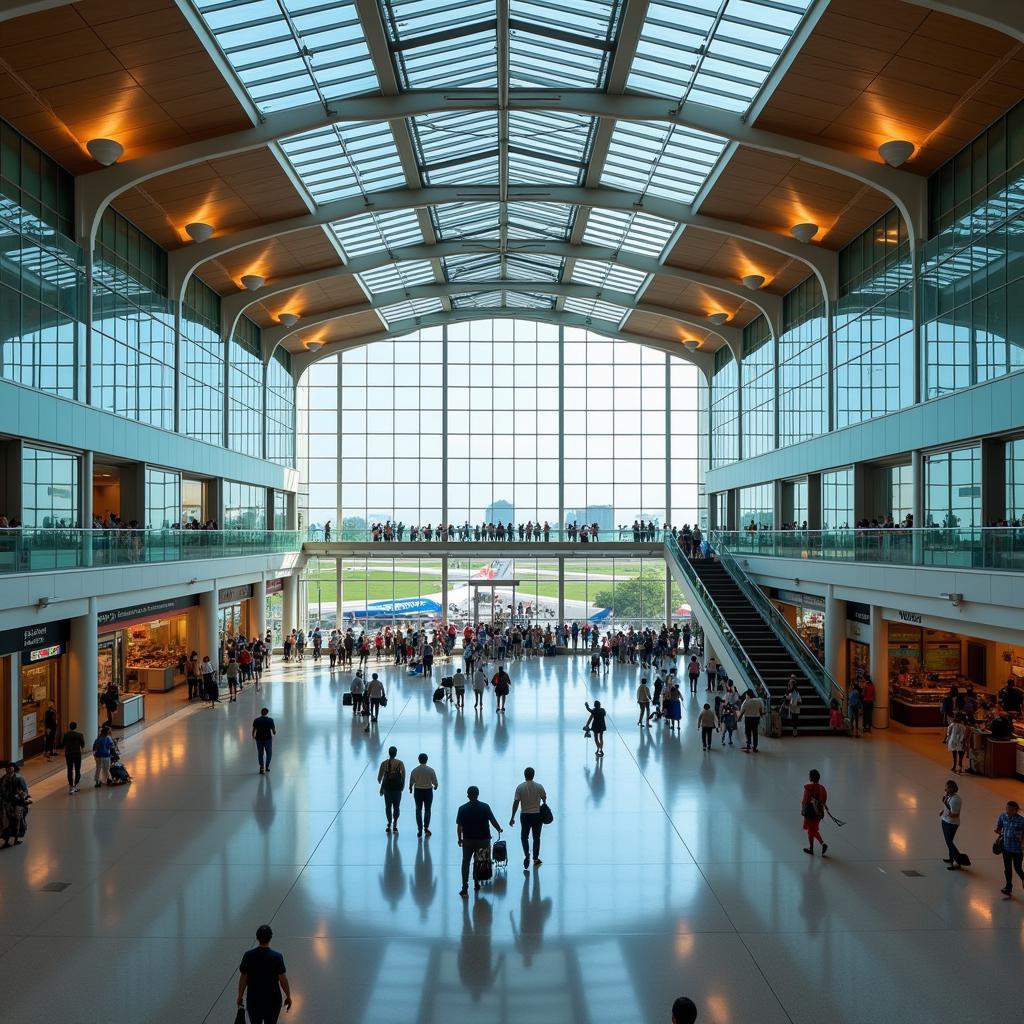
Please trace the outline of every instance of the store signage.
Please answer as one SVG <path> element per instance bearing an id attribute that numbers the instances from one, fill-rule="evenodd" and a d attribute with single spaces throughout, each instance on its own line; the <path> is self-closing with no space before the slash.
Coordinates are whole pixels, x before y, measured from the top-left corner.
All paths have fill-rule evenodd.
<path id="1" fill-rule="evenodd" d="M 847 601 L 847 620 L 869 625 L 871 621 L 870 606 L 859 602 Z"/>
<path id="2" fill-rule="evenodd" d="M 222 604 L 232 603 L 247 599 L 252 597 L 253 587 L 252 583 L 244 585 L 219 590 L 219 603 Z"/>
<path id="3" fill-rule="evenodd" d="M 821 596 L 806 594 L 779 589 L 778 592 L 778 600 L 805 608 L 820 610 L 824 610 L 825 606 L 825 598 Z"/>
<path id="4" fill-rule="evenodd" d="M 27 743 L 35 739 L 38 734 L 38 719 L 36 711 L 23 715 L 22 744 Z"/>
<path id="5" fill-rule="evenodd" d="M 900 621 L 917 625 L 921 625 L 923 622 L 923 617 L 920 613 L 916 613 L 905 611 L 898 611 L 897 614 Z"/>
<path id="6" fill-rule="evenodd" d="M 65 619 L 52 622 L 24 627 L 0 632 L 0 655 L 4 655 L 37 649 L 67 642 L 70 636 L 70 622 Z"/>
<path id="7" fill-rule="evenodd" d="M 284 586 L 284 578 L 279 578 L 275 579 L 269 580 L 266 583 L 266 591 L 267 595 L 283 592 Z"/>
<path id="8" fill-rule="evenodd" d="M 97 620 L 100 627 L 153 617 L 173 611 L 195 606 L 199 601 L 198 595 L 190 595 L 182 597 L 147 603 L 98 613 Z"/>
<path id="9" fill-rule="evenodd" d="M 59 656 L 64 653 L 64 646 L 61 644 L 56 644 L 27 652 L 23 655 L 23 659 L 28 663 L 33 663 Z"/>

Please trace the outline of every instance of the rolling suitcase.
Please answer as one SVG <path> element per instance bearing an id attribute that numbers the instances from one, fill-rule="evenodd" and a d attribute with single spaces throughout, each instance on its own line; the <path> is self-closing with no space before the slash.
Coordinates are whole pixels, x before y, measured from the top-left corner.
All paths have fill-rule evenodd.
<path id="1" fill-rule="evenodd" d="M 349 707 L 352 706 L 353 701 L 352 692 L 344 692 L 342 698 L 343 702 L 343 706 Z"/>
<path id="2" fill-rule="evenodd" d="M 492 849 L 492 859 L 494 864 L 498 866 L 506 866 L 508 861 L 506 840 L 498 840 L 494 842 Z"/>
<path id="3" fill-rule="evenodd" d="M 486 846 L 476 850 L 474 854 L 473 865 L 473 878 L 475 883 L 479 883 L 490 881 L 493 875 L 493 865 L 490 848 Z"/>
<path id="4" fill-rule="evenodd" d="M 442 688 L 438 687 L 433 693 L 432 700 L 435 702 L 442 702 L 445 696 Z"/>

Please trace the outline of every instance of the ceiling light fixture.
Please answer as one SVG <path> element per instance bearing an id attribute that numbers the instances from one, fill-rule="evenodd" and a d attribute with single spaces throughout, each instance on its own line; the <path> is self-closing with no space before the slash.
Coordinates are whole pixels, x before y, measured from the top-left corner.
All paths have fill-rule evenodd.
<path id="1" fill-rule="evenodd" d="M 87 141 L 86 149 L 96 162 L 105 167 L 116 163 L 124 153 L 124 147 L 115 140 L 104 138 L 98 138 Z"/>
<path id="2" fill-rule="evenodd" d="M 808 222 L 794 224 L 790 229 L 791 235 L 800 242 L 805 244 L 808 243 L 815 237 L 819 230 L 819 225 Z"/>
<path id="3" fill-rule="evenodd" d="M 712 325 L 719 326 L 727 322 L 730 318 L 730 314 L 726 312 L 716 312 L 708 315 L 707 319 Z"/>
<path id="4" fill-rule="evenodd" d="M 747 289 L 754 291 L 758 290 L 763 286 L 765 279 L 763 275 L 755 274 L 743 276 L 742 283 Z"/>
<path id="5" fill-rule="evenodd" d="M 203 222 L 192 222 L 185 225 L 185 231 L 194 242 L 201 243 L 209 239 L 212 235 L 214 230 L 212 226 Z"/>
<path id="6" fill-rule="evenodd" d="M 242 286 L 249 291 L 255 291 L 259 289 L 265 284 L 265 277 L 255 274 L 242 275 L 240 279 Z"/>
<path id="7" fill-rule="evenodd" d="M 914 154 L 915 146 L 912 142 L 905 140 L 889 140 L 878 147 L 879 154 L 888 165 L 894 168 L 900 167 Z"/>
<path id="8" fill-rule="evenodd" d="M 305 344 L 306 350 L 312 352 L 316 352 L 320 350 L 323 346 L 321 342 L 315 341 L 310 341 Z"/>
<path id="9" fill-rule="evenodd" d="M 291 328 L 299 321 L 300 317 L 296 314 L 288 312 L 279 314 L 278 320 L 280 324 L 287 328 Z"/>
<path id="10" fill-rule="evenodd" d="M 701 346 L 701 342 L 693 339 L 688 339 L 683 341 L 683 346 L 687 351 L 692 352 L 699 350 Z"/>

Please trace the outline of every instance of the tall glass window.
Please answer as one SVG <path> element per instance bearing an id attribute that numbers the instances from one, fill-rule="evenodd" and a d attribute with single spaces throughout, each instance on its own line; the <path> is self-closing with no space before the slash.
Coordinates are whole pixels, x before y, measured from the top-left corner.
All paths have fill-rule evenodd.
<path id="1" fill-rule="evenodd" d="M 181 477 L 179 473 L 159 469 L 147 466 L 145 472 L 145 525 L 147 529 L 165 529 L 180 525 L 182 516 Z"/>
<path id="2" fill-rule="evenodd" d="M 256 457 L 262 457 L 263 411 L 263 377 L 264 369 L 261 352 L 260 331 L 255 323 L 243 316 L 239 318 L 235 334 L 229 346 L 228 375 L 229 413 L 228 427 L 229 447 L 233 451 Z"/>
<path id="3" fill-rule="evenodd" d="M 193 274 L 188 283 L 181 313 L 181 433 L 218 445 L 224 445 L 224 413 L 225 363 L 224 346 L 220 336 L 220 298 Z"/>
<path id="4" fill-rule="evenodd" d="M 742 418 L 743 458 L 747 458 L 762 454 L 775 447 L 775 355 L 768 322 L 763 316 L 759 316 L 743 329 L 742 396 L 741 402 Z"/>
<path id="5" fill-rule="evenodd" d="M 930 398 L 1024 368 L 1024 262 L 1018 257 L 1024 223 L 1024 102 L 1001 118 L 931 176 L 929 183 L 930 238 L 923 247 L 920 279 L 921 315 L 926 366 L 926 396 Z"/>
<path id="6" fill-rule="evenodd" d="M 886 482 L 886 491 L 889 496 L 889 513 L 897 524 L 913 513 L 913 466 L 909 464 L 891 466 L 885 468 Z"/>
<path id="7" fill-rule="evenodd" d="M 1005 517 L 1010 525 L 1024 525 L 1024 438 L 1019 438 L 1007 442 L 1005 449 Z"/>
<path id="8" fill-rule="evenodd" d="M 968 529 L 982 526 L 981 517 L 981 446 L 972 446 L 928 455 L 925 460 L 925 526 Z"/>
<path id="9" fill-rule="evenodd" d="M 779 340 L 779 447 L 810 439 L 823 433 L 827 430 L 827 349 L 828 327 L 822 293 L 817 278 L 812 275 L 787 294 L 783 301 L 783 332 Z"/>
<path id="10" fill-rule="evenodd" d="M 48 529 L 59 528 L 74 528 L 80 526 L 79 511 L 79 484 L 80 460 L 78 455 L 24 445 L 22 460 L 22 522 L 25 527 Z"/>
<path id="11" fill-rule="evenodd" d="M 267 488 L 231 481 L 224 481 L 224 518 L 223 529 L 252 529 L 263 530 L 267 529 Z"/>
<path id="12" fill-rule="evenodd" d="M 274 490 L 272 495 L 273 501 L 273 518 L 272 529 L 280 531 L 288 529 L 288 506 L 289 496 L 287 492 Z"/>
<path id="13" fill-rule="evenodd" d="M 752 525 L 759 529 L 774 529 L 774 484 L 767 483 L 739 489 L 739 529 L 746 529 Z"/>
<path id="14" fill-rule="evenodd" d="M 739 457 L 739 369 L 730 350 L 724 346 L 714 353 L 714 370 L 711 387 L 710 415 L 711 419 L 711 446 L 710 457 L 711 467 L 716 468 L 735 462 Z"/>
<path id="15" fill-rule="evenodd" d="M 796 528 L 802 528 L 808 519 L 808 484 L 807 477 L 785 481 L 781 482 L 781 511 L 782 521 L 780 528 L 785 529 L 789 524 Z"/>
<path id="16" fill-rule="evenodd" d="M 266 406 L 266 458 L 281 465 L 292 466 L 295 462 L 296 417 L 295 412 L 295 388 L 291 373 L 291 355 L 279 346 L 275 351 L 267 367 L 267 380 L 265 396 Z"/>
<path id="17" fill-rule="evenodd" d="M 715 528 L 719 530 L 727 530 L 730 528 L 728 508 L 728 492 L 717 492 L 713 497 L 715 512 Z"/>
<path id="18" fill-rule="evenodd" d="M 854 526 L 854 478 L 853 469 L 849 467 L 821 474 L 822 502 L 822 530 L 848 529 Z"/>
<path id="19" fill-rule="evenodd" d="M 909 242 L 904 222 L 895 209 L 890 211 L 839 253 L 839 298 L 833 323 L 835 407 L 836 427 L 842 427 L 907 407 L 914 401 L 913 274 Z"/>
<path id="20" fill-rule="evenodd" d="M 707 384 L 702 374 L 689 364 L 677 359 L 669 358 L 670 386 L 669 394 L 671 435 L 670 498 L 667 521 L 672 525 L 680 526 L 699 522 L 702 527 L 707 528 L 707 510 L 704 482 L 707 465 Z"/>

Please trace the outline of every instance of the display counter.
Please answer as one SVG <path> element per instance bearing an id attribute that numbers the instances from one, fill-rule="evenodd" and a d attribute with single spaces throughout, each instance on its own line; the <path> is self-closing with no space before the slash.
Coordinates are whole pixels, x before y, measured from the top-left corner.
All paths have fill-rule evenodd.
<path id="1" fill-rule="evenodd" d="M 1024 740 L 1017 740 L 1016 757 L 1016 777 L 1024 782 Z"/>
<path id="2" fill-rule="evenodd" d="M 123 693 L 120 697 L 120 702 L 117 709 L 112 716 L 112 720 L 115 727 L 122 728 L 135 724 L 145 718 L 144 704 L 146 695 L 142 693 Z"/>
<path id="3" fill-rule="evenodd" d="M 995 740 L 986 735 L 985 773 L 988 777 L 997 778 L 1013 778 L 1017 772 L 1019 744 L 1016 739 L 1004 740 Z"/>
<path id="4" fill-rule="evenodd" d="M 914 687 L 892 686 L 890 702 L 890 715 L 893 720 L 908 727 L 927 728 L 942 728 L 941 704 L 949 689 L 945 687 Z"/>
<path id="5" fill-rule="evenodd" d="M 167 692 L 184 682 L 184 676 L 178 676 L 177 664 L 164 667 L 148 667 L 128 665 L 127 670 L 130 678 L 135 677 L 138 689 L 153 692 Z"/>

